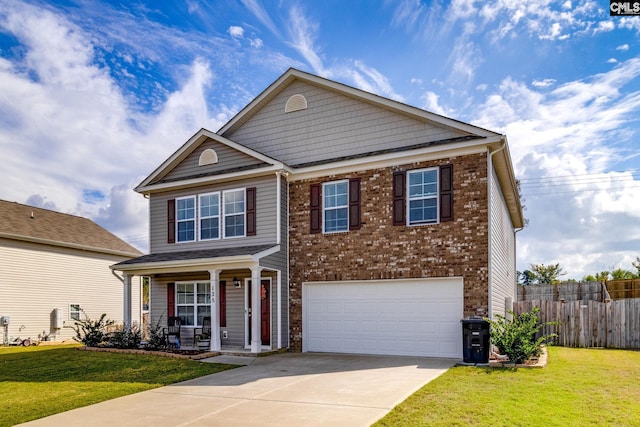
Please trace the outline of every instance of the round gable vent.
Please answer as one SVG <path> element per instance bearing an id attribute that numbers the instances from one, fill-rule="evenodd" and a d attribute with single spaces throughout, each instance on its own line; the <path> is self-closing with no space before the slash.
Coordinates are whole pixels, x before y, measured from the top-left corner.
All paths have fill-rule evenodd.
<path id="1" fill-rule="evenodd" d="M 307 108 L 307 100 L 303 95 L 299 94 L 295 94 L 290 97 L 287 101 L 285 108 L 285 113 L 297 111 L 302 110 Z"/>
<path id="2" fill-rule="evenodd" d="M 214 164 L 218 163 L 218 157 L 216 152 L 212 149 L 205 149 L 201 154 L 199 158 L 199 166 Z"/>

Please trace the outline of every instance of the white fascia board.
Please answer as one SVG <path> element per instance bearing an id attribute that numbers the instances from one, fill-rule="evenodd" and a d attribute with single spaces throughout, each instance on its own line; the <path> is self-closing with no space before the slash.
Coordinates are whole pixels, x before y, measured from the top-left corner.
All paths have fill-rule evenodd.
<path id="1" fill-rule="evenodd" d="M 487 153 L 487 146 L 500 142 L 500 137 L 493 137 L 476 140 L 445 145 L 390 153 L 374 156 L 353 159 L 297 169 L 289 175 L 289 181 L 296 181 L 332 175 L 336 175 L 379 168 L 383 168 L 403 164 L 442 159 L 442 158 L 483 153 Z"/>
<path id="2" fill-rule="evenodd" d="M 90 252 L 114 256 L 118 256 L 126 258 L 135 258 L 142 255 L 139 253 L 133 253 L 109 249 L 91 246 L 58 241 L 40 238 L 0 232 L 0 238 L 5 238 L 5 239 L 21 241 L 46 245 Z"/>
<path id="3" fill-rule="evenodd" d="M 169 172 L 172 168 L 189 155 L 198 146 L 208 138 L 227 146 L 233 149 L 271 165 L 282 164 L 276 160 L 246 147 L 208 130 L 203 128 L 196 133 L 175 152 L 138 185 L 134 190 L 143 194 L 150 183 Z"/>
<path id="4" fill-rule="evenodd" d="M 256 263 L 257 262 L 262 258 L 271 255 L 280 251 L 281 247 L 280 245 L 276 245 L 266 250 L 265 250 L 253 255 L 253 259 Z"/>
<path id="5" fill-rule="evenodd" d="M 272 165 L 262 168 L 224 174 L 195 178 L 155 184 L 135 188 L 135 191 L 143 194 L 187 188 L 206 184 L 217 183 L 242 179 L 271 175 L 275 172 L 283 170 L 289 172 L 289 168 L 285 167 L 282 163 Z"/>

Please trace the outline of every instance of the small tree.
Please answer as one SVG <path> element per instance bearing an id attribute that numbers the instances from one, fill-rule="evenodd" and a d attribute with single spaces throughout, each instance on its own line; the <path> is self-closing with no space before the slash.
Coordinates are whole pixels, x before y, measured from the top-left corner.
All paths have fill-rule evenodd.
<path id="1" fill-rule="evenodd" d="M 632 271 L 623 269 L 622 268 L 618 268 L 611 271 L 611 276 L 613 280 L 629 279 L 633 279 L 637 277 L 636 276 Z"/>
<path id="2" fill-rule="evenodd" d="M 539 284 L 555 284 L 559 283 L 559 277 L 566 274 L 560 264 L 556 263 L 551 265 L 539 264 L 531 264 L 530 267 L 533 274 L 533 279 L 534 283 Z"/>
<path id="3" fill-rule="evenodd" d="M 527 285 L 531 285 L 533 282 L 534 278 L 534 274 L 529 270 L 525 270 L 522 272 L 517 272 L 519 283 L 526 286 Z"/>
<path id="4" fill-rule="evenodd" d="M 609 279 L 609 275 L 610 275 L 609 271 L 603 271 L 596 273 L 595 277 L 596 281 L 600 283 L 604 283 Z"/>
<path id="5" fill-rule="evenodd" d="M 155 325 L 149 325 L 148 330 L 148 339 L 145 344 L 145 348 L 151 350 L 158 350 L 166 346 L 166 341 L 165 337 L 163 333 L 163 328 L 161 323 L 163 317 L 162 314 Z"/>
<path id="6" fill-rule="evenodd" d="M 640 277 L 640 256 L 635 258 L 637 259 L 636 260 L 632 262 L 633 267 L 637 270 L 637 276 Z"/>
<path id="7" fill-rule="evenodd" d="M 106 319 L 106 313 L 103 313 L 98 320 L 91 320 L 84 311 L 81 311 L 84 318 L 83 320 L 77 320 L 75 323 L 74 330 L 76 333 L 74 340 L 80 342 L 89 347 L 96 347 L 104 344 L 107 340 L 107 328 L 115 324 L 113 320 Z"/>
<path id="8" fill-rule="evenodd" d="M 507 355 L 510 362 L 521 364 L 532 357 L 540 355 L 541 351 L 541 346 L 546 342 L 556 336 L 556 334 L 551 334 L 542 336 L 536 339 L 535 336 L 541 328 L 547 325 L 556 324 L 553 322 L 548 322 L 544 324 L 539 324 L 539 308 L 535 307 L 531 312 L 524 312 L 517 317 L 513 311 L 507 310 L 512 317 L 512 321 L 501 315 L 496 315 L 496 320 L 486 319 L 490 324 L 491 332 L 491 341 L 498 349 L 499 353 Z"/>

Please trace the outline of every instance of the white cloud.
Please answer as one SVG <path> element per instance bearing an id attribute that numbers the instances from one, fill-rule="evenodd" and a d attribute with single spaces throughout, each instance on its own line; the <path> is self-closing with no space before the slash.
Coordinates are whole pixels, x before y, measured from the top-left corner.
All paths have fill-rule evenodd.
<path id="1" fill-rule="evenodd" d="M 629 49 L 629 45 L 627 44 L 623 44 L 616 47 L 616 50 L 623 51 L 628 51 Z"/>
<path id="2" fill-rule="evenodd" d="M 242 27 L 238 26 L 230 26 L 228 29 L 228 33 L 234 38 L 243 38 L 244 34 L 244 30 Z"/>
<path id="3" fill-rule="evenodd" d="M 259 48 L 263 47 L 263 41 L 259 38 L 252 38 L 254 39 L 250 39 L 250 45 L 254 48 Z"/>
<path id="4" fill-rule="evenodd" d="M 296 6 L 292 6 L 289 11 L 289 25 L 288 30 L 290 37 L 290 42 L 293 48 L 297 50 L 299 54 L 303 56 L 317 74 L 329 78 L 331 77 L 331 72 L 324 67 L 317 48 L 315 47 L 314 42 L 318 28 L 318 24 L 314 23 L 307 19 L 302 10 Z"/>
<path id="5" fill-rule="evenodd" d="M 538 87 L 542 87 L 544 88 L 552 86 L 556 81 L 555 79 L 551 79 L 547 78 L 548 79 L 538 80 L 534 80 L 532 83 L 533 86 Z"/>

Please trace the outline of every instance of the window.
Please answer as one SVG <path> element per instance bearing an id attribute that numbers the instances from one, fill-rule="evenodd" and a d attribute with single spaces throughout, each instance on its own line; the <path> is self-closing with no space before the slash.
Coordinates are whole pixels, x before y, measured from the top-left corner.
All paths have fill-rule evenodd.
<path id="1" fill-rule="evenodd" d="M 177 221 L 177 241 L 182 242 L 195 241 L 195 197 L 189 197 L 187 198 L 176 199 Z"/>
<path id="2" fill-rule="evenodd" d="M 349 226 L 348 221 L 349 214 L 348 195 L 348 180 L 335 182 L 324 183 L 322 187 L 323 201 L 323 229 L 324 233 L 329 233 L 347 231 Z"/>
<path id="3" fill-rule="evenodd" d="M 245 192 L 244 188 L 239 190 L 231 190 L 223 192 L 224 214 L 224 237 L 245 237 Z"/>
<path id="4" fill-rule="evenodd" d="M 81 311 L 82 311 L 80 304 L 69 304 L 69 319 L 72 320 L 80 320 Z"/>
<path id="5" fill-rule="evenodd" d="M 409 225 L 432 224 L 438 222 L 438 168 L 426 169 L 408 172 L 408 209 Z"/>
<path id="6" fill-rule="evenodd" d="M 203 194 L 199 196 L 199 208 L 200 216 L 199 222 L 200 226 L 199 230 L 200 234 L 200 239 L 203 240 L 218 239 L 220 236 L 220 217 L 219 212 L 220 208 L 219 201 L 219 193 Z"/>
<path id="7" fill-rule="evenodd" d="M 183 325 L 190 326 L 201 326 L 204 317 L 210 316 L 210 282 L 179 282 L 175 284 L 176 294 L 176 315 L 181 318 Z"/>

